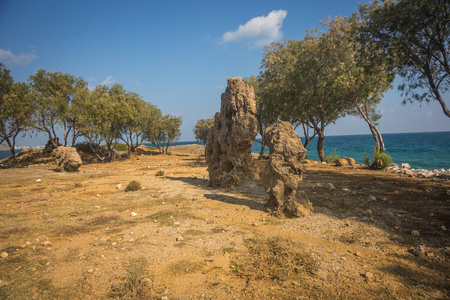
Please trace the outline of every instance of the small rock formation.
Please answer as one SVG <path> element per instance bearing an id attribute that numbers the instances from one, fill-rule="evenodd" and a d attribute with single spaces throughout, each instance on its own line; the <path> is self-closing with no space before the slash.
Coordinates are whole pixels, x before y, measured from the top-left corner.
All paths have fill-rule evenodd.
<path id="1" fill-rule="evenodd" d="M 266 205 L 271 209 L 274 214 L 279 214 L 283 213 L 287 216 L 292 216 L 301 217 L 310 215 L 313 208 L 306 194 L 298 187 L 303 178 L 304 169 L 303 162 L 306 151 L 299 137 L 295 132 L 291 124 L 287 122 L 279 121 L 279 122 L 267 128 L 263 137 L 270 150 L 270 157 L 264 170 L 263 183 L 263 187 L 269 195 L 269 199 Z"/>
<path id="2" fill-rule="evenodd" d="M 74 172 L 78 171 L 78 168 L 82 165 L 82 161 L 80 156 L 77 152 L 75 148 L 71 147 L 62 147 L 62 146 L 53 150 L 53 155 L 55 158 L 57 162 L 58 168 L 57 166 L 58 171 L 62 171 L 63 170 L 69 172 Z"/>
<path id="3" fill-rule="evenodd" d="M 254 97 L 254 91 L 252 87 L 242 82 L 241 77 L 235 78 L 228 78 L 228 85 L 225 92 L 221 96 L 221 106 L 220 113 L 216 113 L 213 127 L 210 132 L 207 139 L 206 156 L 210 181 L 210 185 L 214 187 L 229 188 L 239 185 L 241 181 L 245 176 L 252 158 L 251 155 L 251 149 L 253 141 L 257 134 L 256 105 Z"/>
<path id="4" fill-rule="evenodd" d="M 59 142 L 59 138 L 57 137 L 53 139 L 49 139 L 44 148 L 43 151 L 44 154 L 48 154 L 54 152 L 52 151 L 63 145 L 60 143 Z"/>
<path id="5" fill-rule="evenodd" d="M 355 160 L 352 158 L 342 157 L 344 158 L 340 158 L 336 160 L 336 165 L 339 166 L 346 166 L 344 165 L 354 166 L 355 164 Z"/>

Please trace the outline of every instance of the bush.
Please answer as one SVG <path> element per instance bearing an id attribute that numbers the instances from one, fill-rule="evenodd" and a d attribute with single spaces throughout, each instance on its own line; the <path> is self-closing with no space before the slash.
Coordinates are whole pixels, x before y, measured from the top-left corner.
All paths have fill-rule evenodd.
<path id="1" fill-rule="evenodd" d="M 159 171 L 154 175 L 157 176 L 164 176 L 164 171 Z"/>
<path id="2" fill-rule="evenodd" d="M 382 170 L 386 168 L 392 164 L 393 162 L 392 157 L 388 154 L 384 152 L 382 153 L 377 151 L 373 151 L 372 156 L 372 160 L 369 158 L 366 150 L 366 154 L 363 157 L 364 163 L 371 169 L 378 170 Z"/>
<path id="3" fill-rule="evenodd" d="M 326 159 L 328 163 L 335 163 L 339 158 L 339 157 L 336 153 L 336 149 L 334 149 L 331 154 L 332 155 L 327 156 Z"/>
<path id="4" fill-rule="evenodd" d="M 141 188 L 141 184 L 139 182 L 135 181 L 131 181 L 127 186 L 125 189 L 125 192 L 132 191 L 136 191 L 140 189 Z"/>

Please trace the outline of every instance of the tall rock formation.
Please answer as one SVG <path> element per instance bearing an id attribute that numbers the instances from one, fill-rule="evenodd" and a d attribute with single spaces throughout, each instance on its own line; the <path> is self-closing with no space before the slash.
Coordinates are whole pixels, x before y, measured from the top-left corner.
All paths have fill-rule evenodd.
<path id="1" fill-rule="evenodd" d="M 65 147 L 61 146 L 53 150 L 53 155 L 56 160 L 57 164 L 57 171 L 77 172 L 79 168 L 82 164 L 82 160 L 80 156 L 74 147 Z"/>
<path id="2" fill-rule="evenodd" d="M 228 85 L 225 92 L 221 96 L 221 106 L 220 113 L 216 113 L 215 118 L 214 125 L 207 139 L 206 156 L 211 186 L 215 187 L 230 188 L 234 186 L 239 185 L 248 170 L 248 166 L 251 160 L 251 149 L 253 141 L 257 134 L 256 106 L 253 87 L 242 82 L 241 77 L 235 78 L 228 78 Z"/>
<path id="3" fill-rule="evenodd" d="M 282 214 L 299 217 L 308 216 L 313 209 L 312 205 L 308 199 L 307 195 L 301 189 L 299 185 L 303 178 L 304 170 L 304 158 L 306 151 L 299 137 L 295 132 L 291 124 L 287 122 L 279 121 L 279 122 L 267 128 L 263 137 L 265 142 L 270 150 L 270 157 L 264 170 L 263 180 L 263 187 L 269 195 L 269 199 L 266 205 L 277 215 Z"/>

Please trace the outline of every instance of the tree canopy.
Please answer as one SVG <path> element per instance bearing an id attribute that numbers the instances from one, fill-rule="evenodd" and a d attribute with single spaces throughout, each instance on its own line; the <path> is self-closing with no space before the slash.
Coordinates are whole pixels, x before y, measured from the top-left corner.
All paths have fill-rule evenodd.
<path id="1" fill-rule="evenodd" d="M 361 28 L 361 39 L 370 44 L 375 51 L 384 51 L 388 52 L 404 81 L 398 88 L 403 91 L 404 102 L 437 100 L 446 116 L 450 117 L 450 110 L 442 96 L 450 87 L 449 47 L 450 39 L 450 6 L 447 0 L 401 0 L 381 1 L 377 0 L 365 5 L 361 5 L 359 10 L 364 22 Z"/>

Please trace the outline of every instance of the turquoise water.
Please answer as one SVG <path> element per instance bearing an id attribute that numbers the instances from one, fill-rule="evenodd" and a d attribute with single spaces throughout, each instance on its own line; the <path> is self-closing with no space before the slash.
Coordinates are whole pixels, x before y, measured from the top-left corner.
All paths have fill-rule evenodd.
<path id="1" fill-rule="evenodd" d="M 446 169 L 450 169 L 450 132 L 433 132 L 429 133 L 413 133 L 383 134 L 383 139 L 385 143 L 386 151 L 392 157 L 394 162 L 398 164 L 403 163 L 409 163 L 413 169 L 425 169 L 429 170 L 442 168 Z M 345 136 L 326 136 L 324 149 L 327 156 L 332 154 L 334 150 L 339 157 L 350 157 L 355 159 L 357 163 L 363 163 L 363 157 L 366 152 L 371 155 L 374 145 L 374 141 L 372 135 L 347 135 Z M 307 155 L 309 159 L 319 160 L 317 153 L 317 137 L 307 147 Z M 251 151 L 259 153 L 260 143 L 255 143 Z M 266 146 L 266 154 L 268 150 Z"/>
<path id="2" fill-rule="evenodd" d="M 383 137 L 388 154 L 392 156 L 394 162 L 398 164 L 403 163 L 409 163 L 413 169 L 425 169 L 429 170 L 442 168 L 446 169 L 450 169 L 450 131 L 446 132 L 416 133 L 383 134 Z M 345 135 L 343 136 L 326 136 L 325 141 L 325 155 L 331 155 L 334 151 L 340 157 L 351 157 L 355 159 L 357 163 L 363 163 L 363 156 L 366 152 L 370 155 L 373 150 L 374 142 L 372 135 Z M 307 156 L 311 159 L 318 160 L 317 149 L 316 151 L 317 137 L 307 146 Z M 256 141 L 252 148 L 252 152 L 259 153 L 260 149 L 260 144 Z M 0 160 L 10 155 L 10 151 L 0 151 Z M 197 142 L 177 142 L 173 145 L 193 144 Z M 268 154 L 268 149 L 266 146 L 266 153 Z"/>

